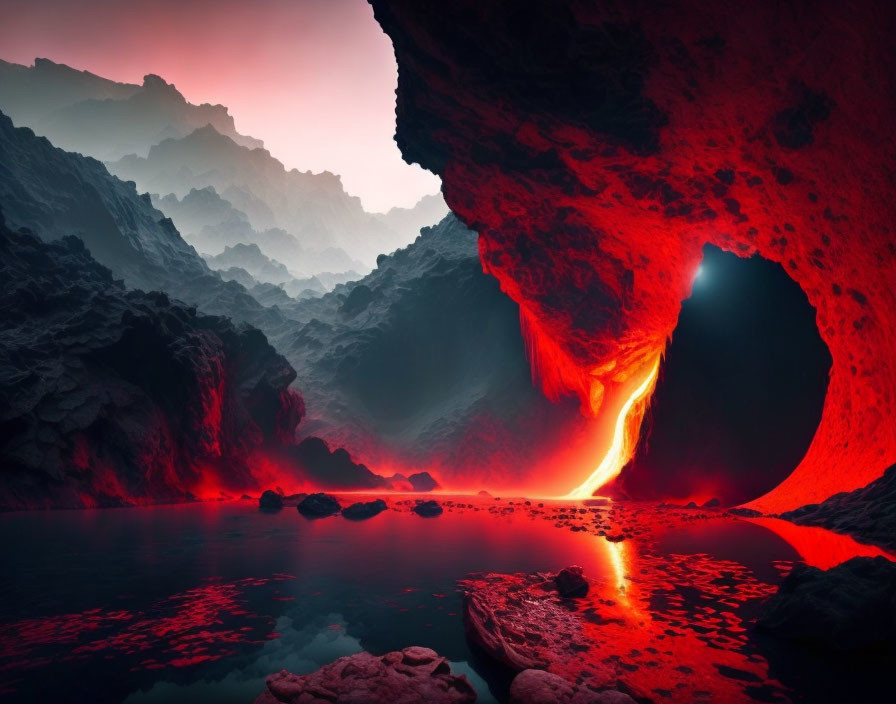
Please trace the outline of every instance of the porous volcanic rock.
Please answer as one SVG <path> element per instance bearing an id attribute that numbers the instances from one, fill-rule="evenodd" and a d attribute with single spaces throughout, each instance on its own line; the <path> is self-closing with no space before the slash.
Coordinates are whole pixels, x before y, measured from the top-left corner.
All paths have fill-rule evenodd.
<path id="1" fill-rule="evenodd" d="M 596 691 L 584 686 L 578 687 L 559 676 L 544 670 L 529 669 L 521 672 L 512 681 L 509 692 L 509 704 L 635 704 L 635 699 L 617 690 Z"/>
<path id="2" fill-rule="evenodd" d="M 780 515 L 780 517 L 801 525 L 820 526 L 837 532 L 849 534 L 862 542 L 874 543 L 896 551 L 896 464 L 887 469 L 883 476 L 860 489 L 834 495 L 820 504 L 810 504 Z"/>
<path id="3" fill-rule="evenodd" d="M 303 515 L 309 518 L 321 518 L 331 516 L 339 513 L 341 508 L 337 499 L 329 494 L 323 493 L 316 493 L 306 496 L 297 506 L 297 510 Z"/>
<path id="4" fill-rule="evenodd" d="M 583 655 L 591 652 L 592 646 L 584 632 L 581 618 L 557 592 L 554 575 L 539 573 L 500 574 L 476 573 L 458 582 L 463 595 L 465 628 L 468 638 L 492 658 L 518 672 L 529 669 L 550 670 L 556 674 L 570 662 L 574 662 L 594 689 L 616 685 L 616 674 L 596 661 Z"/>
<path id="5" fill-rule="evenodd" d="M 341 510 L 343 517 L 352 520 L 362 520 L 374 517 L 387 509 L 387 504 L 382 498 L 367 502 L 357 502 Z"/>
<path id="6" fill-rule="evenodd" d="M 438 516 L 442 514 L 444 509 L 442 507 L 439 503 L 433 500 L 423 501 L 416 504 L 412 509 L 412 511 L 422 517 L 429 518 Z"/>
<path id="7" fill-rule="evenodd" d="M 267 678 L 265 691 L 255 699 L 255 704 L 313 704 L 317 703 L 358 704 L 461 704 L 475 702 L 477 694 L 464 675 L 452 674 L 447 660 L 428 648 L 414 646 L 380 656 L 375 656 L 365 652 L 341 658 L 309 675 L 299 676 L 283 671 Z"/>
<path id="8" fill-rule="evenodd" d="M 798 563 L 781 584 L 778 592 L 769 599 L 756 623 L 760 628 L 781 638 L 809 643 L 833 651 L 865 651 L 875 649 L 896 650 L 896 564 L 883 557 L 857 557 L 826 571 Z"/>
<path id="9" fill-rule="evenodd" d="M 610 414 L 661 357 L 707 243 L 746 257 L 756 253 L 782 265 L 805 292 L 833 361 L 821 423 L 800 465 L 779 486 L 750 506 L 767 513 L 785 511 L 869 484 L 896 460 L 896 286 L 896 200 L 892 196 L 891 166 L 896 160 L 896 55 L 891 48 L 896 6 L 887 0 L 870 0 L 859 13 L 851 2 L 793 0 L 784 11 L 772 0 L 737 5 L 719 0 L 619 3 L 579 0 L 564 3 L 481 0 L 435 3 L 370 0 L 376 19 L 392 40 L 398 66 L 396 141 L 405 159 L 441 175 L 446 204 L 480 236 L 479 249 L 484 269 L 498 278 L 502 289 L 518 304 L 534 374 L 551 398 L 575 394 L 586 414 Z"/>

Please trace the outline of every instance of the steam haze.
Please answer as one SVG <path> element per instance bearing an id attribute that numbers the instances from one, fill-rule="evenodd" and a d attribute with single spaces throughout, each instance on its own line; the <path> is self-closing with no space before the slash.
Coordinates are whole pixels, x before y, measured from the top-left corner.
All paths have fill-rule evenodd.
<path id="1" fill-rule="evenodd" d="M 126 3 L 104 0 L 74 3 L 64 0 L 1 0 L 0 59 L 29 66 L 37 56 L 119 81 L 139 84 L 146 73 L 156 73 L 175 86 L 192 103 L 224 103 L 234 117 L 238 131 L 264 140 L 266 148 L 289 168 L 338 173 L 349 193 L 359 196 L 368 210 L 384 211 L 394 206 L 411 207 L 421 196 L 438 191 L 439 179 L 418 167 L 405 165 L 393 140 L 395 122 L 394 107 L 397 72 L 391 43 L 374 20 L 369 5 L 362 0 L 260 0 L 249 3 L 233 0 L 178 2 L 171 0 L 136 0 Z"/>

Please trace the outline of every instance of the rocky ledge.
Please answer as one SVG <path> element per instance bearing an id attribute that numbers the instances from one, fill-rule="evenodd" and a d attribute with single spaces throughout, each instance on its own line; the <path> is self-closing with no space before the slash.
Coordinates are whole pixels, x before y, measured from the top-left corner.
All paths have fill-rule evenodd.
<path id="1" fill-rule="evenodd" d="M 475 702 L 477 694 L 464 675 L 452 675 L 448 661 L 430 649 L 414 646 L 380 656 L 364 652 L 341 658 L 311 674 L 300 676 L 284 671 L 267 677 L 265 690 L 255 700 L 255 704 L 313 704 L 317 703 L 338 704 L 460 704 Z"/>
<path id="2" fill-rule="evenodd" d="M 811 504 L 780 515 L 780 517 L 801 525 L 818 526 L 850 535 L 862 542 L 877 544 L 896 551 L 896 465 L 892 465 L 881 477 L 862 488 L 849 492 L 838 493 L 819 504 Z"/>
<path id="3" fill-rule="evenodd" d="M 826 571 L 798 563 L 781 584 L 778 592 L 766 603 L 757 623 L 760 628 L 783 639 L 807 643 L 827 650 L 839 652 L 865 652 L 873 650 L 896 651 L 896 564 L 883 557 L 857 557 Z"/>

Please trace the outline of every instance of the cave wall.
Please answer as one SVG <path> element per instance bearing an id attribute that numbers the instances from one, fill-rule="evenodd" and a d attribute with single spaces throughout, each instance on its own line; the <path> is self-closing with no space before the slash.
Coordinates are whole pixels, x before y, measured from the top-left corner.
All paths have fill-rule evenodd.
<path id="1" fill-rule="evenodd" d="M 578 395 L 585 414 L 599 414 L 626 383 L 640 375 L 663 351 L 707 242 L 746 257 L 755 253 L 783 265 L 817 310 L 818 328 L 834 359 L 821 424 L 803 461 L 781 485 L 751 504 L 761 510 L 782 511 L 869 483 L 896 459 L 896 290 L 893 180 L 896 84 L 892 43 L 896 11 L 890 2 L 756 2 L 737 7 L 721 2 L 635 2 L 471 0 L 436 4 L 397 0 L 370 0 L 378 22 L 392 39 L 399 68 L 396 140 L 405 158 L 441 175 L 446 201 L 468 226 L 480 233 L 481 264 L 519 305 L 534 370 L 548 396 Z"/>

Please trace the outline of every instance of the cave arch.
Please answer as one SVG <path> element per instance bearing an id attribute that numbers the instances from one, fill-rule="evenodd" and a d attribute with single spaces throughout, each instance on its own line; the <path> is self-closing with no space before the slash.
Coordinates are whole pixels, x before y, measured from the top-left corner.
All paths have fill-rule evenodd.
<path id="1" fill-rule="evenodd" d="M 875 0 L 858 7 L 830 0 L 782 3 L 766 0 L 735 7 L 720 1 L 677 0 L 661 5 L 643 0 L 622 4 L 575 0 L 561 7 L 546 1 L 466 0 L 422 6 L 402 0 L 370 0 L 377 20 L 392 40 L 399 68 L 396 139 L 405 158 L 441 175 L 447 204 L 480 236 L 480 260 L 520 307 L 534 368 L 548 396 L 577 395 L 586 413 L 600 413 L 602 399 L 662 353 L 706 242 L 745 256 L 757 253 L 782 265 L 806 293 L 834 362 L 820 427 L 803 461 L 783 483 L 749 505 L 764 512 L 784 511 L 868 484 L 896 459 L 896 243 L 892 166 L 896 161 L 896 60 L 890 39 L 896 28 L 896 4 Z"/>
<path id="2" fill-rule="evenodd" d="M 815 313 L 805 294 L 780 265 L 757 256 L 742 258 L 707 244 L 690 296 L 683 302 L 675 330 L 666 350 L 661 370 L 633 459 L 614 482 L 613 491 L 638 499 L 701 503 L 715 497 L 727 506 L 740 504 L 765 494 L 785 479 L 802 460 L 820 424 L 832 358 L 815 325 Z"/>

